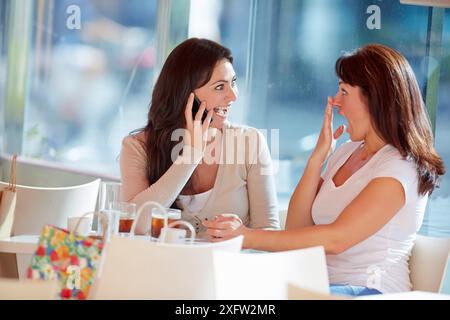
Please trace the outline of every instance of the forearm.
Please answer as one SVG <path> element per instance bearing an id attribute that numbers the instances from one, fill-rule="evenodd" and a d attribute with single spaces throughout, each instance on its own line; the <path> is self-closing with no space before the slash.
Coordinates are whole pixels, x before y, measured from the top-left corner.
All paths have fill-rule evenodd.
<path id="1" fill-rule="evenodd" d="M 317 246 L 323 246 L 327 254 L 336 254 L 342 251 L 342 238 L 337 230 L 331 225 L 315 225 L 291 230 L 279 231 L 252 229 L 246 229 L 244 233 L 244 242 L 243 247 L 259 250 L 268 251 L 282 251 L 299 249 Z"/>
<path id="2" fill-rule="evenodd" d="M 320 175 L 322 168 L 322 164 L 320 161 L 316 161 L 314 158 L 310 158 L 304 171 L 303 175 L 294 192 L 289 203 L 288 214 L 286 222 L 286 229 L 296 228 L 310 226 L 314 225 L 311 215 L 311 211 L 312 205 L 316 196 L 318 187 L 320 182 Z"/>
<path id="3" fill-rule="evenodd" d="M 194 171 L 201 159 L 201 155 L 193 154 L 193 151 L 185 151 L 182 156 L 180 156 L 159 179 L 134 197 L 131 201 L 137 204 L 138 207 L 148 201 L 154 201 L 159 203 L 165 207 L 169 207 L 176 199 L 184 187 Z"/>
<path id="4" fill-rule="evenodd" d="M 124 196 L 123 201 L 136 203 L 138 210 L 145 202 L 152 201 L 159 203 L 164 207 L 170 207 L 186 184 L 201 159 L 201 155 L 192 156 L 192 152 L 186 151 L 178 158 L 179 162 L 173 163 L 165 173 L 154 183 L 149 186 L 146 177 L 146 171 L 141 162 L 146 160 L 136 156 L 133 160 L 130 156 L 121 158 L 122 191 Z M 136 233 L 141 234 L 146 232 L 150 223 L 150 218 L 148 214 L 142 214 L 137 224 Z"/>

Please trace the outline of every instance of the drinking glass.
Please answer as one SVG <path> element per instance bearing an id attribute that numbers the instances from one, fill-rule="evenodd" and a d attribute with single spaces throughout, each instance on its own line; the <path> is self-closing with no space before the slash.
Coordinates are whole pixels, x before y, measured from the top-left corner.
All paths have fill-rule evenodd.
<path id="1" fill-rule="evenodd" d="M 151 212 L 152 212 L 151 217 L 151 236 L 154 240 L 160 237 L 161 230 L 164 225 L 164 219 L 167 218 L 167 224 L 170 224 L 172 222 L 176 221 L 181 220 L 181 210 L 169 208 L 166 208 L 167 215 L 165 215 L 163 211 L 162 213 L 160 208 L 154 207 Z"/>
<path id="2" fill-rule="evenodd" d="M 132 203 L 124 202 L 120 202 L 120 214 L 119 229 L 119 233 L 122 234 L 129 233 L 131 229 L 131 227 L 136 217 L 136 204 Z"/>

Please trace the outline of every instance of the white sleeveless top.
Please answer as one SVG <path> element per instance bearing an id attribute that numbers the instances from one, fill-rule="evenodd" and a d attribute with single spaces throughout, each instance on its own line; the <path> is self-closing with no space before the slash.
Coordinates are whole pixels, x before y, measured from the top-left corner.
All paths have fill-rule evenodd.
<path id="1" fill-rule="evenodd" d="M 371 180 L 377 177 L 392 177 L 401 183 L 405 192 L 405 204 L 387 224 L 368 238 L 339 254 L 327 254 L 327 263 L 330 283 L 364 286 L 377 289 L 383 293 L 401 292 L 411 290 L 409 275 L 408 261 L 416 234 L 421 226 L 428 198 L 428 195 L 418 196 L 418 181 L 415 163 L 404 159 L 397 149 L 390 145 L 386 145 L 381 149 L 362 167 L 351 176 L 343 185 L 336 187 L 332 179 L 338 170 L 361 144 L 363 142 L 346 142 L 330 157 L 326 169 L 322 175 L 324 181 L 312 207 L 312 217 L 316 225 L 333 223 L 349 203 L 355 199 Z"/>

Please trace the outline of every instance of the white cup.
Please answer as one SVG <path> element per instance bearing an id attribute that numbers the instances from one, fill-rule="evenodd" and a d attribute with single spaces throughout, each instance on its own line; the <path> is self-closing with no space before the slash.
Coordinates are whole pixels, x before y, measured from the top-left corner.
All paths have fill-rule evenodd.
<path id="1" fill-rule="evenodd" d="M 163 227 L 160 234 L 159 239 L 160 242 L 171 243 L 183 243 L 185 242 L 186 234 L 187 233 L 185 229 L 171 228 L 167 227 Z"/>
<path id="2" fill-rule="evenodd" d="M 70 232 L 74 232 L 79 235 L 86 236 L 91 232 L 92 228 L 92 217 L 86 216 L 82 217 L 78 216 L 71 216 L 73 217 L 68 217 L 67 222 L 67 228 Z M 79 221 L 79 225 L 76 231 L 75 229 L 77 225 Z"/>
<path id="3" fill-rule="evenodd" d="M 190 237 L 189 239 L 191 243 L 195 238 L 195 230 L 193 226 L 188 222 L 180 220 L 177 220 L 170 223 L 166 226 L 161 229 L 160 235 L 157 242 L 168 243 L 184 243 L 186 238 L 187 231 L 184 229 L 172 228 L 178 225 L 182 225 L 188 228 L 190 232 Z"/>

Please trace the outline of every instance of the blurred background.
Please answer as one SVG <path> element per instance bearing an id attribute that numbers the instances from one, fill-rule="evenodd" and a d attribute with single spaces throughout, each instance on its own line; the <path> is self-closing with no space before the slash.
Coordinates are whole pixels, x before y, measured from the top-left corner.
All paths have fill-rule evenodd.
<path id="1" fill-rule="evenodd" d="M 398 50 L 407 57 L 417 76 L 434 127 L 437 147 L 446 164 L 450 166 L 450 84 L 450 9 L 402 4 L 395 0 L 0 0 L 0 152 L 10 154 L 17 152 L 22 156 L 48 162 L 66 168 L 119 178 L 118 158 L 122 138 L 131 131 L 145 125 L 153 85 L 166 56 L 177 44 L 189 37 L 202 37 L 217 41 L 230 48 L 234 56 L 240 94 L 232 109 L 230 121 L 266 130 L 270 148 L 278 170 L 276 178 L 280 207 L 287 208 L 288 201 L 301 175 L 319 132 L 327 96 L 335 94 L 338 86 L 333 64 L 342 53 L 372 42 L 385 44 Z M 426 217 L 421 233 L 436 236 L 450 236 L 450 174 L 447 174 L 429 202 Z M 340 116 L 335 116 L 335 127 L 344 122 Z M 279 140 L 270 134 L 272 129 L 278 130 Z"/>

